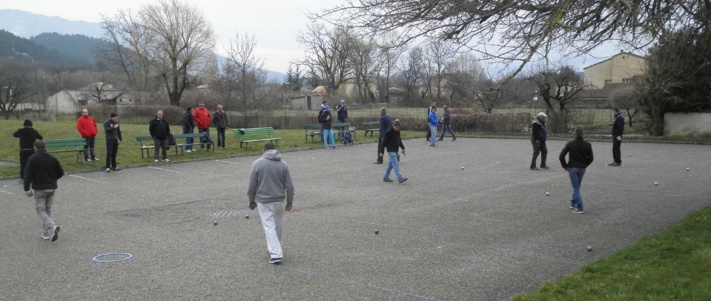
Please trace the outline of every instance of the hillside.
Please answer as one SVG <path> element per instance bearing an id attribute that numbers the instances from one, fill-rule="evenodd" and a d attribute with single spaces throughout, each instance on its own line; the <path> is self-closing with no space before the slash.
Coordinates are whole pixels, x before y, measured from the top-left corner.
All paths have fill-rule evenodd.
<path id="1" fill-rule="evenodd" d="M 65 66 L 77 66 L 88 65 L 88 61 L 84 59 L 75 57 L 71 57 L 53 48 L 49 48 L 35 43 L 31 41 L 17 36 L 5 30 L 0 30 L 0 58 L 10 58 L 21 62 L 34 63 L 48 63 Z"/>

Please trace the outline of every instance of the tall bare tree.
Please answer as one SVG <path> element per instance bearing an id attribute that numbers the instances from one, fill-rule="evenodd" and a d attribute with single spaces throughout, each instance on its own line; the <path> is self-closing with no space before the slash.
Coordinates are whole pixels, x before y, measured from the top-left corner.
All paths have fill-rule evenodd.
<path id="1" fill-rule="evenodd" d="M 240 111 L 245 112 L 249 109 L 259 107 L 260 103 L 265 99 L 266 74 L 264 67 L 264 59 L 256 57 L 255 52 L 257 41 L 255 37 L 245 34 L 241 36 L 237 34 L 234 40 L 231 40 L 227 55 L 227 60 L 223 62 L 221 68 L 215 73 L 217 77 L 213 78 L 214 82 L 219 85 L 217 87 L 227 102 L 234 102 L 238 107 Z"/>
<path id="2" fill-rule="evenodd" d="M 544 67 L 538 72 L 531 75 L 527 79 L 535 83 L 537 87 L 538 95 L 543 101 L 551 118 L 552 130 L 555 132 L 564 132 L 565 128 L 569 121 L 568 109 L 567 105 L 580 98 L 576 95 L 586 87 L 583 80 L 571 66 L 564 66 L 559 68 Z"/>
<path id="3" fill-rule="evenodd" d="M 374 81 L 377 67 L 376 60 L 378 50 L 374 42 L 370 40 L 362 40 L 358 38 L 353 38 L 351 42 L 351 48 L 348 65 L 353 69 L 354 82 L 358 91 L 358 96 L 361 101 L 369 102 L 373 102 L 375 97 L 370 84 Z"/>
<path id="4" fill-rule="evenodd" d="M 18 105 L 30 98 L 34 92 L 30 83 L 30 71 L 28 66 L 19 62 L 12 60 L 4 60 L 0 62 L 0 111 L 4 116 L 5 119 L 9 119 L 11 112 L 17 109 Z"/>
<path id="5" fill-rule="evenodd" d="M 112 18 L 104 16 L 103 21 L 107 37 L 114 47 L 105 54 L 106 63 L 115 63 L 126 75 L 129 82 L 140 87 L 148 87 L 152 79 L 159 80 L 172 105 L 179 105 L 184 90 L 194 84 L 196 79 L 205 73 L 205 68 L 213 58 L 214 36 L 211 26 L 199 9 L 177 0 L 159 0 L 154 4 L 144 5 L 138 12 L 120 11 Z"/>
<path id="6" fill-rule="evenodd" d="M 430 85 L 429 91 L 435 90 L 433 94 L 435 95 L 429 95 L 437 100 L 442 99 L 443 86 L 445 83 L 445 79 L 447 71 L 447 68 L 456 54 L 456 49 L 452 44 L 446 41 L 431 40 L 428 44 L 427 49 L 427 55 L 429 63 L 429 69 L 430 69 L 428 81 Z"/>
<path id="7" fill-rule="evenodd" d="M 423 69 L 423 49 L 419 47 L 414 47 L 409 51 L 407 56 L 401 60 L 399 67 L 401 80 L 401 85 L 404 91 L 404 100 L 407 105 L 415 105 L 416 96 L 422 85 Z"/>
<path id="8" fill-rule="evenodd" d="M 469 1 L 453 0 L 429 1 L 394 0 L 348 0 L 344 3 L 311 16 L 316 19 L 333 21 L 348 19 L 355 28 L 374 34 L 396 30 L 403 32 L 400 42 L 405 43 L 423 37 L 447 40 L 476 52 L 484 59 L 495 59 L 519 65 L 511 76 L 515 76 L 528 63 L 537 58 L 546 58 L 551 51 L 562 52 L 562 56 L 576 56 L 587 53 L 608 41 L 622 43 L 627 48 L 640 49 L 672 30 L 686 25 L 690 27 L 705 27 L 709 25 L 708 18 L 711 2 L 703 0 L 668 0 L 616 1 L 606 0 L 596 1 L 566 0 L 539 1 L 529 0 L 518 1 L 502 0 Z"/>
<path id="9" fill-rule="evenodd" d="M 406 51 L 406 47 L 397 45 L 396 44 L 397 35 L 393 32 L 390 32 L 383 35 L 378 43 L 378 51 L 379 55 L 377 57 L 377 84 L 380 100 L 383 101 L 389 102 L 390 98 L 389 92 L 391 84 L 390 85 L 390 80 L 397 68 L 396 67 L 398 61 L 401 55 Z"/>
<path id="10" fill-rule="evenodd" d="M 312 77 L 323 79 L 323 85 L 332 93 L 338 90 L 340 84 L 346 81 L 351 75 L 351 70 L 347 65 L 348 57 L 351 50 L 351 40 L 352 38 L 351 27 L 345 26 L 337 26 L 330 31 L 324 24 L 314 23 L 308 26 L 306 31 L 300 33 L 297 37 L 297 41 L 305 48 L 306 56 L 304 63 L 310 71 Z"/>

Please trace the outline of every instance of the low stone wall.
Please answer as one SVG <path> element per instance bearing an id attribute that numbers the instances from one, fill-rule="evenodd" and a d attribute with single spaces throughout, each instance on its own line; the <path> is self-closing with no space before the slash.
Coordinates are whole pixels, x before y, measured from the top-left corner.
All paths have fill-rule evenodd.
<path id="1" fill-rule="evenodd" d="M 706 135 L 711 134 L 711 113 L 665 113 L 664 118 L 664 136 L 690 135 Z"/>

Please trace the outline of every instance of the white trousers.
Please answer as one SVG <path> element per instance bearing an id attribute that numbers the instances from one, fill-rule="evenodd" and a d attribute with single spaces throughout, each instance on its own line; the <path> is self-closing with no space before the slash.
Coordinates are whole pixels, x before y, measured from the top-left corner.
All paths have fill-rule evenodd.
<path id="1" fill-rule="evenodd" d="M 284 208 L 285 206 L 284 201 L 272 203 L 264 204 L 260 202 L 257 202 L 257 207 L 265 234 L 267 243 L 267 248 L 270 258 L 283 258 L 283 254 L 281 245 L 284 221 Z"/>

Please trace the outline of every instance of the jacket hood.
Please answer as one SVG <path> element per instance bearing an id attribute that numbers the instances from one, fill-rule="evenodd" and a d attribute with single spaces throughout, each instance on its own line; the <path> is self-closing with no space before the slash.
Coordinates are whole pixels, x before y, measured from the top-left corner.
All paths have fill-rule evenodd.
<path id="1" fill-rule="evenodd" d="M 265 152 L 264 151 L 263 158 L 264 158 L 275 161 L 281 161 L 282 157 L 280 153 L 276 150 L 269 150 Z"/>

